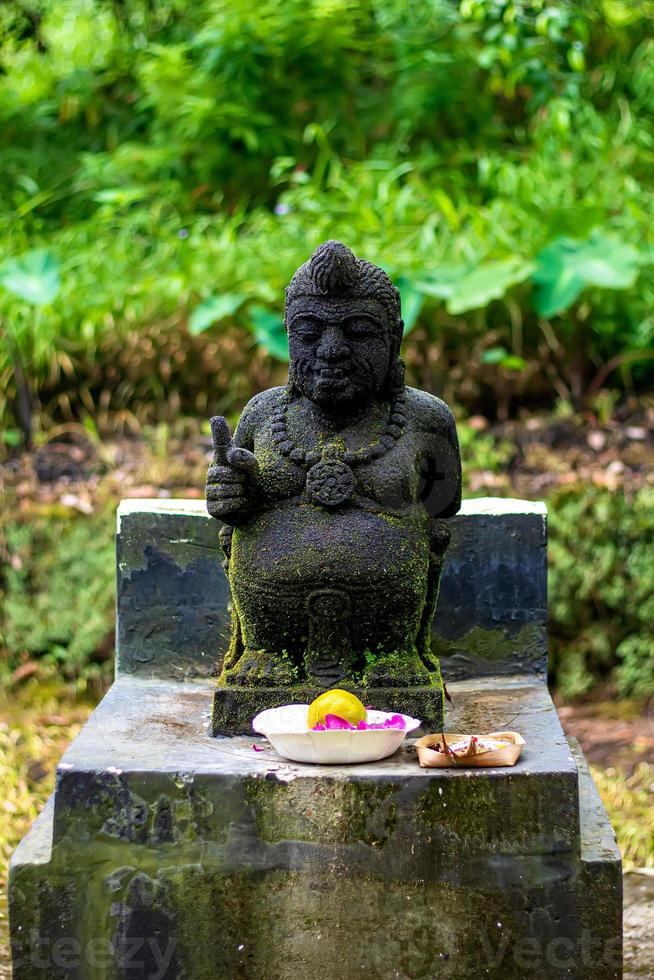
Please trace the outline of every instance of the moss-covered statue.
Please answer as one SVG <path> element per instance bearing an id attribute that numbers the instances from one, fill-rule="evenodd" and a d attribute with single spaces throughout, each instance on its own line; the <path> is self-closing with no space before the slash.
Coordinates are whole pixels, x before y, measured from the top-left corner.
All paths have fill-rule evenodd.
<path id="1" fill-rule="evenodd" d="M 399 351 L 403 332 L 399 293 L 383 270 L 354 256 L 342 243 L 331 241 L 321 245 L 295 275 L 286 291 L 285 322 L 289 340 L 290 364 L 287 385 L 259 393 L 245 407 L 232 440 L 224 418 L 213 418 L 214 460 L 207 474 L 207 511 L 227 525 L 221 532 L 233 601 L 232 641 L 219 680 L 214 713 L 214 730 L 246 730 L 250 717 L 262 708 L 313 697 L 321 690 L 336 685 L 360 691 L 378 709 L 421 711 L 424 720 L 438 721 L 443 700 L 439 666 L 430 656 L 431 625 L 449 532 L 442 518 L 454 515 L 460 507 L 461 469 L 455 425 L 451 410 L 436 396 L 405 386 Z"/>

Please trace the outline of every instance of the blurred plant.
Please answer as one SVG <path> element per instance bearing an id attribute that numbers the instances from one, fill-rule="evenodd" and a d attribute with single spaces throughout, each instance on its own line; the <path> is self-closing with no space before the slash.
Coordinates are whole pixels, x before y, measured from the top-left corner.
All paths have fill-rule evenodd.
<path id="1" fill-rule="evenodd" d="M 249 312 L 256 340 L 262 349 L 278 360 L 285 361 L 289 360 L 287 339 L 282 317 L 260 305 L 254 305 Z"/>
<path id="2" fill-rule="evenodd" d="M 225 293 L 219 296 L 210 296 L 197 306 L 189 318 L 188 332 L 193 336 L 200 334 L 214 324 L 233 316 L 242 304 L 245 298 L 242 294 Z"/>
<path id="3" fill-rule="evenodd" d="M 506 472 L 507 467 L 514 452 L 514 446 L 506 440 L 498 439 L 491 434 L 480 432 L 466 421 L 457 421 L 457 428 L 464 474 L 464 485 L 468 473 L 473 470 L 495 473 Z"/>
<path id="4" fill-rule="evenodd" d="M 648 868 L 654 868 L 654 822 L 652 818 L 652 788 L 654 784 L 654 766 L 643 761 L 636 763 L 631 775 L 603 766 L 591 766 L 592 775 L 607 811 L 611 824 L 615 831 L 625 870 Z"/>
<path id="5" fill-rule="evenodd" d="M 654 204 L 651 158 L 654 136 L 649 3 L 617 16 L 617 5 L 475 0 L 408 5 L 402 0 L 292 0 L 249 5 L 240 0 L 199 0 L 195 4 L 41 0 L 36 9 L 8 0 L 0 8 L 0 257 L 39 251 L 60 257 L 63 272 L 60 293 L 33 316 L 22 297 L 0 290 L 0 318 L 12 326 L 15 351 L 0 345 L 0 426 L 19 439 L 9 408 L 25 400 L 15 369 L 16 349 L 43 423 L 79 417 L 134 426 L 161 413 L 203 411 L 196 378 L 213 370 L 216 349 L 257 354 L 242 386 L 232 373 L 214 395 L 231 414 L 258 380 L 279 375 L 287 352 L 280 319 L 283 287 L 310 250 L 324 238 L 340 237 L 394 275 L 403 296 L 407 357 L 414 379 L 440 389 L 457 382 L 457 399 L 473 411 L 506 413 L 520 405 L 588 401 L 609 381 L 616 390 L 630 390 L 654 380 L 654 272 L 650 217 Z M 129 347 L 144 373 L 114 359 Z M 152 345 L 171 350 L 160 363 L 144 353 Z"/>
<path id="6" fill-rule="evenodd" d="M 567 238 L 559 238 L 548 244 L 538 255 L 536 268 L 533 277 L 538 286 L 535 296 L 535 307 L 538 314 L 550 318 L 569 309 L 586 286 L 596 286 L 601 288 L 624 289 L 632 287 L 638 275 L 640 255 L 637 249 L 622 242 L 617 237 L 609 237 L 596 228 L 586 242 Z"/>
<path id="7" fill-rule="evenodd" d="M 649 695 L 654 688 L 654 631 L 654 595 L 651 584 L 654 576 L 654 489 L 646 488 L 636 491 L 629 499 L 622 493 L 567 487 L 556 492 L 548 501 L 550 528 L 550 575 L 551 669 L 557 685 L 566 698 L 583 693 L 599 680 L 609 678 L 617 680 L 622 694 Z"/>
<path id="8" fill-rule="evenodd" d="M 2 608 L 0 615 L 0 673 L 13 670 L 28 660 L 39 661 L 56 668 L 62 678 L 72 680 L 96 675 L 106 669 L 113 652 L 113 626 L 115 563 L 113 534 L 114 512 L 113 507 L 91 517 L 70 514 L 68 509 L 58 504 L 30 514 L 29 519 L 5 522 L 0 543 L 4 557 L 0 589 Z"/>
<path id="9" fill-rule="evenodd" d="M 39 249 L 30 251 L 19 257 L 5 261 L 0 267 L 0 285 L 29 306 L 38 308 L 53 302 L 59 292 L 60 286 L 59 265 L 53 256 L 45 250 Z M 23 360 L 20 323 L 15 325 L 9 316 L 3 326 L 2 335 L 6 354 L 13 368 L 17 394 L 16 419 L 22 431 L 24 443 L 28 448 L 31 444 L 33 403 L 29 380 L 30 372 Z M 47 334 L 50 324 L 35 312 L 32 321 L 33 349 L 49 345 L 53 338 Z M 2 432 L 4 442 L 10 445 L 17 443 L 18 431 L 7 429 Z"/>

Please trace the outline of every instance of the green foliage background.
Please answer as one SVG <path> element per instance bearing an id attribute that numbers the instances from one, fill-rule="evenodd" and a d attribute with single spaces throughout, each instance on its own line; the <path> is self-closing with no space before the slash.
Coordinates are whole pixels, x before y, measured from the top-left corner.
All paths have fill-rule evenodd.
<path id="1" fill-rule="evenodd" d="M 2 551 L 11 558 L 4 567 L 0 588 L 2 611 L 0 615 L 0 648 L 8 652 L 7 660 L 0 667 L 0 674 L 16 667 L 27 658 L 49 665 L 60 678 L 70 681 L 81 680 L 84 686 L 101 676 L 113 651 L 113 623 L 115 604 L 115 547 L 114 543 L 115 511 L 113 507 L 103 508 L 91 518 L 71 515 L 69 508 L 54 505 L 33 511 L 24 520 L 7 520 L 2 537 Z"/>
<path id="2" fill-rule="evenodd" d="M 651 382 L 654 343 L 652 245 L 654 125 L 654 4 L 604 0 L 576 3 L 509 0 L 285 0 L 193 0 L 5 0 L 0 12 L 0 264 L 0 313 L 4 340 L 0 347 L 0 415 L 7 442 L 16 442 L 17 379 L 22 369 L 43 422 L 85 414 L 103 423 L 111 411 L 152 418 L 168 411 L 206 414 L 210 384 L 212 410 L 233 411 L 249 392 L 280 373 L 259 347 L 282 359 L 286 348 L 279 317 L 283 286 L 311 248 L 326 237 L 341 237 L 400 279 L 407 316 L 407 355 L 413 379 L 491 413 L 560 397 L 579 402 L 606 377 L 617 386 Z M 33 271 L 15 268 L 33 249 L 43 249 L 55 264 L 61 285 L 55 297 L 24 288 Z M 243 367 L 215 380 L 215 364 L 241 350 Z"/>
<path id="3" fill-rule="evenodd" d="M 649 698 L 654 690 L 654 488 L 645 488 L 632 494 L 568 487 L 559 490 L 548 499 L 549 521 L 549 561 L 550 669 L 559 689 L 566 697 L 586 693 L 598 680 L 613 679 L 621 693 Z"/>
<path id="4" fill-rule="evenodd" d="M 192 0 L 4 0 L 0 16 L 0 452 L 56 422 L 80 419 L 92 433 L 191 415 L 235 414 L 252 392 L 282 379 L 286 346 L 280 316 L 284 285 L 315 244 L 335 236 L 388 269 L 402 288 L 409 379 L 470 410 L 503 419 L 523 408 L 589 403 L 604 384 L 624 393 L 643 390 L 654 381 L 654 30 L 654 2 L 629 0 L 459 0 Z M 622 690 L 648 692 L 653 682 L 650 596 L 641 591 L 651 579 L 652 499 L 644 490 L 633 502 L 602 494 L 562 493 L 551 500 L 554 667 L 567 692 L 577 693 L 615 668 Z M 109 517 L 62 526 L 45 520 L 28 529 L 17 520 L 7 531 L 2 637 L 4 649 L 65 664 L 72 677 L 91 670 L 111 617 L 112 557 L 93 545 L 101 536 L 110 549 Z"/>

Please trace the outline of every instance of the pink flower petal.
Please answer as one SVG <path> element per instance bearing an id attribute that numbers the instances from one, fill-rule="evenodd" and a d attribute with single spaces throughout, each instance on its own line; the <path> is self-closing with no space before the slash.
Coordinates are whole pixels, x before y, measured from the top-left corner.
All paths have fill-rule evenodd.
<path id="1" fill-rule="evenodd" d="M 398 714 L 394 714 L 383 722 L 377 723 L 368 723 L 364 721 L 359 721 L 356 728 L 344 719 L 339 716 L 329 714 L 326 715 L 324 724 L 319 723 L 313 727 L 312 731 L 339 730 L 359 730 L 357 731 L 391 729 L 400 730 L 404 730 L 406 725 L 402 716 Z"/>
<path id="2" fill-rule="evenodd" d="M 354 730 L 354 726 L 352 725 L 346 720 L 339 716 L 331 714 L 327 714 L 325 717 L 325 726 L 327 730 Z"/>
<path id="3" fill-rule="evenodd" d="M 404 730 L 406 728 L 406 724 L 401 714 L 393 714 L 385 723 L 386 728 L 395 728 Z"/>
<path id="4" fill-rule="evenodd" d="M 252 747 L 255 752 L 263 752 L 264 750 L 264 748 L 257 746 L 259 745 L 253 744 L 253 746 Z"/>
<path id="5" fill-rule="evenodd" d="M 380 730 L 387 729 L 404 730 L 406 725 L 402 716 L 398 714 L 396 714 L 380 723 L 373 723 L 359 722 L 358 727 L 357 725 L 358 730 Z"/>

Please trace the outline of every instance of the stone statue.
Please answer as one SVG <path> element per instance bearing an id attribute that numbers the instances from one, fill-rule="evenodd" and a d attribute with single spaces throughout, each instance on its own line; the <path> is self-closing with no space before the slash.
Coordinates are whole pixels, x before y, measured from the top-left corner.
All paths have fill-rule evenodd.
<path id="1" fill-rule="evenodd" d="M 214 712 L 214 731 L 246 729 L 248 720 L 260 709 L 311 697 L 330 686 L 344 687 L 389 703 L 390 710 L 420 709 L 436 722 L 443 702 L 439 665 L 430 655 L 431 626 L 449 531 L 444 520 L 459 511 L 461 496 L 461 466 L 454 419 L 449 407 L 436 396 L 406 386 L 399 353 L 403 330 L 399 293 L 383 270 L 355 256 L 343 243 L 326 241 L 295 274 L 286 292 L 285 318 L 290 356 L 288 384 L 257 394 L 244 409 L 232 440 L 224 418 L 211 419 L 215 455 L 207 477 L 208 513 L 225 524 L 220 532 L 233 599 L 231 644 L 219 679 Z"/>

